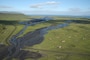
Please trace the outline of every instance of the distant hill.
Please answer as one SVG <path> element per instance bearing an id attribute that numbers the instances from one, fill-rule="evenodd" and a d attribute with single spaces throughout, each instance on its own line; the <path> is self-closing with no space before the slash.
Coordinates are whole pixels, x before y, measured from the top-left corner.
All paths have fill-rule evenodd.
<path id="1" fill-rule="evenodd" d="M 15 12 L 0 12 L 0 20 L 23 20 L 28 19 L 28 16 L 25 15 L 21 13 Z"/>

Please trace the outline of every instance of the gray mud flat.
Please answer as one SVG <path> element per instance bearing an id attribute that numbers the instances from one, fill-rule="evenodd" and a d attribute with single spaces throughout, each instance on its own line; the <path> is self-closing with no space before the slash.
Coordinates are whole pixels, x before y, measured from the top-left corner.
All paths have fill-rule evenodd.
<path id="1" fill-rule="evenodd" d="M 9 51 L 8 50 L 9 46 L 1 45 L 0 46 L 0 60 L 5 60 L 3 59 L 8 60 L 12 60 L 14 58 L 21 60 L 28 59 L 26 58 L 37 59 L 42 57 L 42 55 L 40 53 L 36 52 L 28 51 L 22 50 L 18 51 L 20 52 L 16 54 L 18 55 L 12 56 L 15 52 L 15 48 L 14 48 L 11 50 L 12 52 L 11 56 L 8 57 Z"/>
<path id="2" fill-rule="evenodd" d="M 65 23 L 54 26 L 52 26 L 41 28 L 31 32 L 29 32 L 23 36 L 18 38 L 17 37 L 17 36 L 23 33 L 28 26 L 26 25 L 19 33 L 14 36 L 9 40 L 10 44 L 11 45 L 6 48 L 6 50 L 4 47 L 3 52 L 5 50 L 6 53 L 4 54 L 6 55 L 1 56 L 3 55 L 0 56 L 3 57 L 3 58 L 0 59 L 1 60 L 5 58 L 7 59 L 5 60 L 12 60 L 12 58 L 18 58 L 19 60 L 23 60 L 27 58 L 37 59 L 43 56 L 41 55 L 43 54 L 41 54 L 37 52 L 28 51 L 22 50 L 25 46 L 32 46 L 37 44 L 41 44 L 39 43 L 43 42 L 44 38 L 44 35 L 50 30 L 61 28 L 68 26 L 70 25 L 68 24 L 72 22 L 70 21 L 69 21 L 65 22 Z M 4 58 L 3 56 L 5 56 Z"/>

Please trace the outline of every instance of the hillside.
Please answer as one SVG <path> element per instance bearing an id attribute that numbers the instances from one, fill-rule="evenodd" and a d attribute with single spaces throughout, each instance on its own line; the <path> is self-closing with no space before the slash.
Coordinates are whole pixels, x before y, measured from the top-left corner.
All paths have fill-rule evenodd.
<path id="1" fill-rule="evenodd" d="M 90 60 L 90 37 L 89 39 L 90 35 L 90 21 L 89 19 L 79 18 L 72 18 L 58 17 L 54 16 L 53 18 L 56 20 L 53 20 L 49 21 L 34 25 L 35 26 L 28 26 L 27 28 L 21 36 L 18 37 L 21 38 L 25 36 L 26 35 L 31 32 L 35 32 L 35 30 L 39 30 L 40 28 L 47 27 L 52 25 L 53 26 L 59 24 L 61 24 L 68 20 L 72 20 L 73 21 L 70 25 L 66 27 L 53 30 L 47 31 L 47 32 L 44 36 L 44 38 L 42 42 L 37 44 L 35 44 L 32 46 L 27 46 L 27 43 L 24 48 L 21 49 L 19 54 L 21 55 L 16 55 L 18 56 L 14 58 L 11 60 L 15 60 L 19 59 L 18 60 L 22 59 L 27 60 L 31 60 L 33 59 L 29 57 L 33 57 L 31 56 L 35 54 L 30 55 L 31 51 L 32 52 L 40 53 L 42 56 L 39 60 Z M 1 59 L 5 59 L 6 58 L 8 54 L 7 53 L 8 50 L 7 49 L 10 44 L 9 39 L 12 39 L 10 38 L 14 36 L 12 35 L 16 35 L 19 31 L 21 31 L 24 26 L 25 25 L 16 24 L 18 19 L 19 18 L 14 18 L 14 19 L 12 18 L 17 16 L 21 17 L 20 16 L 22 17 L 21 21 L 25 15 L 21 14 L 10 14 L 12 15 L 5 14 L 4 16 L 3 13 L 0 17 L 2 16 L 5 20 L 1 20 L 1 17 L 0 20 L 0 45 L 1 43 L 0 47 L 1 57 L 0 57 Z M 26 38 L 25 37 L 26 41 L 24 39 L 24 43 L 25 42 L 28 40 L 26 39 L 32 36 L 35 37 L 37 37 L 39 34 L 38 32 L 37 36 L 36 35 L 32 35 L 30 36 Z M 38 42 L 37 39 L 34 39 L 33 43 Z M 7 15 L 8 18 L 9 16 L 11 20 L 5 18 L 6 15 Z M 34 18 L 36 18 L 39 16 L 35 17 L 37 16 L 32 16 Z M 32 41 L 28 42 L 28 44 L 33 44 L 30 42 Z M 10 17 L 11 15 L 13 17 Z M 31 15 L 30 17 L 28 18 L 31 18 Z M 13 20 L 17 19 L 16 20 L 16 21 Z M 36 57 L 32 58 L 35 59 L 35 58 Z M 29 38 L 32 39 L 34 38 Z M 36 54 L 35 56 L 37 56 Z M 23 59 L 22 57 L 23 55 Z M 26 17 L 27 19 L 27 16 Z M 27 55 L 24 55 L 25 54 Z"/>
<path id="2" fill-rule="evenodd" d="M 11 12 L 7 13 L 9 12 L 2 13 L 4 12 L 0 12 L 0 20 L 24 20 L 28 19 L 28 16 L 25 15 L 21 13 L 9 13 Z"/>

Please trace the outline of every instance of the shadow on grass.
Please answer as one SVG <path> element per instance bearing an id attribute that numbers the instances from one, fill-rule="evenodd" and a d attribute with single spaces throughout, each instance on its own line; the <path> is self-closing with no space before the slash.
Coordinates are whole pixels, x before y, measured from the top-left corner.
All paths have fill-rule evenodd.
<path id="1" fill-rule="evenodd" d="M 90 21 L 88 20 L 72 20 L 71 19 L 72 23 L 84 24 L 90 24 Z M 59 22 L 61 22 L 61 23 L 66 21 L 66 22 L 70 20 L 53 20 L 49 21 L 46 23 L 55 24 Z"/>
<path id="2" fill-rule="evenodd" d="M 12 21 L 2 20 L 0 20 L 0 24 L 9 25 L 10 25 L 18 24 L 19 21 L 14 21 L 16 20 Z M 88 20 L 71 20 L 73 23 L 86 24 L 90 24 L 90 21 Z M 66 22 L 70 20 L 49 20 L 51 21 L 45 22 L 48 23 L 53 24 L 62 23 L 66 21 Z"/>
<path id="3" fill-rule="evenodd" d="M 18 24 L 18 21 L 12 21 L 0 20 L 0 24 L 9 25 L 13 25 Z"/>

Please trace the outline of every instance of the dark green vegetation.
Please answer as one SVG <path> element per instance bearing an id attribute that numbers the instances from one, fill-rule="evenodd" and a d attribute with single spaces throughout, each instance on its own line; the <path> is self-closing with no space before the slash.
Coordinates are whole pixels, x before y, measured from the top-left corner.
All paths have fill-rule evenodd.
<path id="1" fill-rule="evenodd" d="M 0 20 L 18 20 L 16 21 L 20 20 L 18 21 L 23 20 L 27 20 L 28 18 L 26 17 L 29 17 L 23 14 L 18 14 L 6 13 L 0 13 Z"/>
<path id="2" fill-rule="evenodd" d="M 32 46 L 27 46 L 23 49 L 21 50 L 28 51 L 38 52 L 42 54 L 42 57 L 38 60 L 90 60 L 90 19 L 84 18 L 76 18 L 60 17 L 56 17 L 58 16 L 52 18 L 56 19 L 55 20 L 42 23 L 38 24 L 37 25 L 28 27 L 26 31 L 22 34 L 22 36 L 27 33 L 34 30 L 41 28 L 46 26 L 55 25 L 62 23 L 67 20 L 73 20 L 73 23 L 70 24 L 70 26 L 63 28 L 58 29 L 49 31 L 48 32 L 45 36 L 45 38 L 42 43 Z M 9 15 L 7 15 L 8 19 L 3 17 L 7 16 L 5 15 L 0 15 L 0 42 L 6 45 L 7 47 L 9 43 L 8 41 L 12 35 L 14 35 L 20 31 L 23 27 L 25 25 L 22 25 L 18 24 L 19 18 L 20 17 L 21 17 L 20 19 L 22 22 L 24 17 L 21 15 L 17 15 L 19 16 L 14 15 L 13 17 L 15 17 L 15 19 L 13 18 Z M 25 16 L 25 19 L 34 18 L 33 16 L 31 17 L 29 17 Z M 0 48 L 0 52 L 3 51 L 4 48 Z M 30 58 L 26 58 L 25 60 L 30 60 Z M 14 58 L 13 60 L 17 60 L 17 57 L 16 59 Z M 35 16 L 35 18 L 37 17 L 39 16 Z M 6 46 L 5 49 L 7 48 Z"/>

